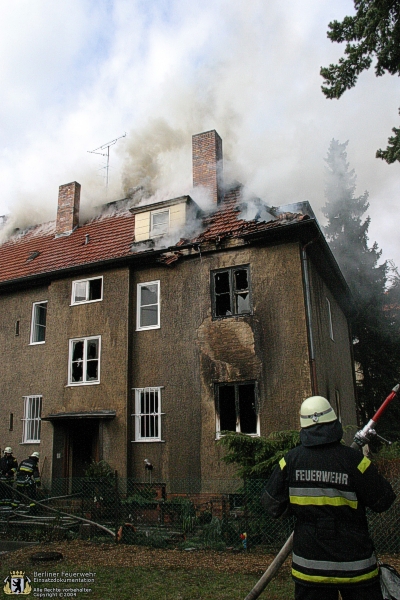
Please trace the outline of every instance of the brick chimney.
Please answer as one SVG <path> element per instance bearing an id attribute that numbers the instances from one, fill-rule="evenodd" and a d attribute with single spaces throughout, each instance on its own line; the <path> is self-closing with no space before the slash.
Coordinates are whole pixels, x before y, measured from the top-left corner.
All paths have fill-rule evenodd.
<path id="1" fill-rule="evenodd" d="M 216 204 L 222 201 L 223 197 L 222 184 L 222 139 L 215 130 L 210 131 L 198 134 L 192 136 L 193 185 L 193 187 L 202 186 L 209 190 L 213 200 Z"/>
<path id="2" fill-rule="evenodd" d="M 68 235 L 79 223 L 79 210 L 81 185 L 75 181 L 70 183 L 59 186 L 58 204 L 56 228 L 56 236 Z"/>

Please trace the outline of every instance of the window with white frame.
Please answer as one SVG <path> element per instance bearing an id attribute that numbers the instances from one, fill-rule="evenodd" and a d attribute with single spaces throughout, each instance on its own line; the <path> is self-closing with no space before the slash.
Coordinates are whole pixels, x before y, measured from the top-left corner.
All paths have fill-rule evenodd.
<path id="1" fill-rule="evenodd" d="M 31 325 L 31 329 L 30 344 L 40 344 L 45 342 L 46 332 L 47 306 L 47 301 L 33 303 Z"/>
<path id="2" fill-rule="evenodd" d="M 260 430 L 259 417 L 257 405 L 257 386 L 256 382 L 244 382 L 242 383 L 226 383 L 216 384 L 216 433 L 218 439 L 223 431 L 230 431 L 239 432 L 250 435 L 260 435 Z"/>
<path id="3" fill-rule="evenodd" d="M 71 339 L 69 342 L 69 362 L 68 385 L 96 384 L 100 382 L 100 359 L 101 339 L 100 335 L 99 336 Z"/>
<path id="4" fill-rule="evenodd" d="M 42 398 L 41 394 L 34 396 L 24 396 L 24 416 L 22 420 L 23 426 L 22 443 L 35 443 L 40 442 L 41 420 Z"/>
<path id="5" fill-rule="evenodd" d="M 132 415 L 135 420 L 135 441 L 161 441 L 161 418 L 163 413 L 161 411 L 161 387 L 148 387 L 146 388 L 135 388 L 135 413 Z"/>
<path id="6" fill-rule="evenodd" d="M 137 330 L 145 330 L 159 328 L 160 326 L 160 281 L 153 281 L 151 282 L 141 283 L 137 285 Z"/>
<path id="7" fill-rule="evenodd" d="M 327 307 L 328 317 L 328 323 L 330 339 L 333 341 L 334 341 L 334 337 L 333 324 L 332 315 L 331 304 L 328 298 L 326 298 Z"/>
<path id="8" fill-rule="evenodd" d="M 103 292 L 103 277 L 96 277 L 83 280 L 72 281 L 72 292 L 71 303 L 72 305 L 92 302 L 101 301 Z"/>
<path id="9" fill-rule="evenodd" d="M 152 237 L 164 234 L 168 232 L 169 228 L 170 213 L 169 209 L 162 209 L 164 210 L 154 211 L 150 213 L 150 236 Z"/>

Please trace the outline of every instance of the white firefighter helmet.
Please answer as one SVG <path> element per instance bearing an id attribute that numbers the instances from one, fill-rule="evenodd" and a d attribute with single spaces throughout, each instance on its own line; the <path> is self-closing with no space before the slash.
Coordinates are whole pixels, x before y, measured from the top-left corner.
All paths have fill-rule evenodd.
<path id="1" fill-rule="evenodd" d="M 4 453 L 7 454 L 12 454 L 12 449 L 11 447 L 7 447 L 4 449 Z"/>
<path id="2" fill-rule="evenodd" d="M 34 458 L 35 458 L 39 459 L 40 455 L 39 452 L 33 452 L 30 456 Z"/>
<path id="3" fill-rule="evenodd" d="M 300 424 L 302 428 L 310 427 L 316 424 L 321 424 L 335 421 L 337 417 L 334 410 L 328 400 L 321 396 L 312 396 L 303 401 L 300 410 Z"/>

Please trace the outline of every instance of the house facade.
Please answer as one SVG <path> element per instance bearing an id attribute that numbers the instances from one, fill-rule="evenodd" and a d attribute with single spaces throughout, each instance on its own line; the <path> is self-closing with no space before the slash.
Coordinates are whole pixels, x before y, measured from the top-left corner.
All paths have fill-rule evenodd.
<path id="1" fill-rule="evenodd" d="M 204 187 L 213 200 L 212 210 L 202 211 L 189 195 L 155 203 L 116 203 L 87 223 L 79 223 L 79 185 L 75 182 L 60 187 L 57 221 L 14 234 L 0 246 L 0 342 L 4 367 L 0 382 L 1 413 L 0 446 L 11 445 L 19 461 L 36 449 L 41 453 L 42 476 L 46 479 L 81 477 L 92 460 L 105 460 L 123 477 L 145 478 L 145 458 L 152 463 L 154 476 L 165 482 L 193 481 L 193 491 L 215 490 L 215 482 L 232 477 L 232 469 L 222 462 L 223 449 L 216 443 L 223 431 L 239 431 L 251 436 L 264 435 L 276 430 L 298 429 L 298 411 L 303 398 L 318 393 L 331 400 L 344 424 L 356 424 L 354 373 L 348 317 L 353 309 L 351 296 L 308 202 L 270 209 L 257 199 L 251 200 L 251 215 L 240 184 L 224 187 L 222 173 L 222 142 L 215 130 L 193 136 L 193 185 Z"/>

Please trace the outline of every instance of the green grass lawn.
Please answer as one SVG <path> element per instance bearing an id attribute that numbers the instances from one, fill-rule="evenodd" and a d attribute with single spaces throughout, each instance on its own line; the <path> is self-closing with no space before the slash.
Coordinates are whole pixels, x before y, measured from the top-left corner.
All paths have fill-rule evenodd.
<path id="1" fill-rule="evenodd" d="M 188 571 L 180 570 L 164 570 L 139 567 L 130 568 L 120 567 L 101 567 L 96 570 L 96 579 L 94 584 L 90 584 L 92 588 L 92 593 L 79 593 L 75 596 L 81 600 L 130 600 L 134 599 L 147 600 L 243 600 L 259 579 L 253 575 L 217 573 L 202 569 Z M 293 597 L 293 585 L 289 575 L 279 577 L 272 581 L 260 597 L 270 600 L 287 600 Z M 79 568 L 69 566 L 70 571 Z M 78 587 L 78 584 L 70 584 L 70 587 Z"/>

